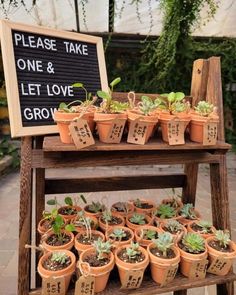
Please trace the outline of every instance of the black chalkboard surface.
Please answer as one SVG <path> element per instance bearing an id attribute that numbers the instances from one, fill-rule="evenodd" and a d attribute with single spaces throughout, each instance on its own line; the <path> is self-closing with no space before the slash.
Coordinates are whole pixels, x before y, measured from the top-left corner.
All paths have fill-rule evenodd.
<path id="1" fill-rule="evenodd" d="M 87 35 L 58 31 L 40 27 L 33 27 L 14 23 L 6 21 L 1 21 L 1 40 L 9 109 L 12 136 L 33 135 L 55 133 L 57 129 L 53 119 L 53 113 L 60 103 L 64 102 L 68 103 L 77 99 L 85 100 L 85 93 L 82 89 L 74 88 L 71 85 L 76 82 L 82 82 L 87 90 L 94 95 L 98 89 L 107 89 L 107 80 L 102 42 L 101 38 Z"/>

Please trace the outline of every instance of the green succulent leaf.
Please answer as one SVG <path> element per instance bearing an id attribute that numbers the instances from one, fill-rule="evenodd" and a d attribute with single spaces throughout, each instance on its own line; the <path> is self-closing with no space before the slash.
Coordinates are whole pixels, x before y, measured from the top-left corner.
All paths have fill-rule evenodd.
<path id="1" fill-rule="evenodd" d="M 189 233 L 185 235 L 182 240 L 182 244 L 187 248 L 190 253 L 193 253 L 197 254 L 202 252 L 205 251 L 205 241 L 199 234 L 193 233 Z"/>
<path id="2" fill-rule="evenodd" d="M 80 88 L 84 87 L 83 83 L 78 82 L 71 85 L 76 88 Z"/>
<path id="3" fill-rule="evenodd" d="M 183 92 L 176 92 L 175 95 L 175 99 L 178 101 L 182 101 L 184 99 L 185 95 Z"/>
<path id="4" fill-rule="evenodd" d="M 97 90 L 97 95 L 101 98 L 106 100 L 110 100 L 111 98 L 109 94 L 110 93 L 108 93 L 104 91 L 99 90 L 98 92 Z"/>
<path id="5" fill-rule="evenodd" d="M 67 204 L 69 206 L 73 206 L 73 202 L 71 197 L 66 197 L 64 201 L 66 205 Z"/>
<path id="6" fill-rule="evenodd" d="M 57 200 L 55 199 L 51 199 L 47 201 L 47 204 L 50 205 L 57 205 Z"/>
<path id="7" fill-rule="evenodd" d="M 112 88 L 116 85 L 121 82 L 121 78 L 119 77 L 115 78 L 110 84 L 110 85 Z"/>
<path id="8" fill-rule="evenodd" d="M 76 231 L 76 229 L 74 225 L 75 224 L 68 224 L 65 226 L 65 230 L 71 232 Z"/>

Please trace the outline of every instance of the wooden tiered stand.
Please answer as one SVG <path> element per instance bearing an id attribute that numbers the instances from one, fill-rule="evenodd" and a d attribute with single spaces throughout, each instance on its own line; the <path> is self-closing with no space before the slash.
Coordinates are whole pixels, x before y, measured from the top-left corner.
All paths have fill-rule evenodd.
<path id="1" fill-rule="evenodd" d="M 198 169 L 199 163 L 208 163 L 210 167 L 210 177 L 213 223 L 217 229 L 230 229 L 226 161 L 226 153 L 230 147 L 225 141 L 224 132 L 220 61 L 219 57 L 213 57 L 207 60 L 199 59 L 194 62 L 193 69 L 191 92 L 193 106 L 203 98 L 218 106 L 220 118 L 218 141 L 215 146 L 205 146 L 188 141 L 182 146 L 170 146 L 155 138 L 144 146 L 129 144 L 123 142 L 119 144 L 105 144 L 98 142 L 93 146 L 77 151 L 73 145 L 62 144 L 58 136 L 38 137 L 22 137 L 22 153 L 21 164 L 19 246 L 18 295 L 41 294 L 41 289 L 31 290 L 31 271 L 37 271 L 31 267 L 31 253 L 29 249 L 25 249 L 25 244 L 31 244 L 35 231 L 31 226 L 38 223 L 45 206 L 45 194 L 55 194 L 66 193 L 126 190 L 183 187 L 183 202 L 195 203 Z M 85 178 L 81 179 L 67 179 L 45 178 L 45 169 L 52 168 L 75 167 L 90 167 L 105 166 L 148 165 L 160 164 L 164 165 L 179 164 L 184 164 L 184 173 L 165 175 L 156 175 L 134 176 Z M 190 281 L 179 274 L 171 284 L 161 288 L 149 278 L 145 278 L 141 288 L 131 291 L 121 291 L 119 280 L 111 280 L 102 295 L 114 294 L 118 295 L 125 294 L 145 295 L 158 294 L 173 291 L 175 295 L 183 295 L 188 293 L 186 289 L 209 285 L 217 284 L 217 295 L 233 295 L 233 282 L 236 278 L 236 274 L 231 273 L 222 277 L 207 274 L 205 279 Z M 32 205 L 32 191 L 34 187 L 36 196 L 33 209 Z M 116 93 L 117 97 L 123 98 L 128 95 Z M 40 241 L 36 233 L 36 243 Z M 32 212 L 36 212 L 34 221 Z M 35 170 L 35 177 L 32 176 Z M 39 278 L 35 281 L 39 283 Z"/>

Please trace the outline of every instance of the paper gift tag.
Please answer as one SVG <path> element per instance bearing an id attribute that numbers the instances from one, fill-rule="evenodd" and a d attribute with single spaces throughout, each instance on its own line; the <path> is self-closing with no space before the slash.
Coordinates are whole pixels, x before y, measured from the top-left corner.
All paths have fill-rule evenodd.
<path id="1" fill-rule="evenodd" d="M 142 282 L 143 278 L 143 271 L 137 270 L 130 270 L 126 272 L 125 279 L 122 285 L 121 289 L 134 289 L 139 288 Z"/>
<path id="2" fill-rule="evenodd" d="M 106 140 L 107 143 L 120 143 L 124 128 L 125 127 L 126 119 L 114 119 L 112 123 L 111 127 Z"/>
<path id="3" fill-rule="evenodd" d="M 94 295 L 95 285 L 95 278 L 92 276 L 81 276 L 77 281 L 75 287 L 75 291 L 74 295 Z"/>
<path id="4" fill-rule="evenodd" d="M 146 133 L 148 129 L 148 123 L 146 122 L 139 121 L 139 119 L 138 119 L 136 120 L 135 120 L 130 123 L 128 137 L 127 141 L 128 143 L 139 144 L 144 145 L 146 142 Z"/>
<path id="5" fill-rule="evenodd" d="M 82 119 L 77 119 L 76 121 L 72 122 L 69 126 L 70 133 L 74 142 L 74 143 L 78 150 L 88 146 L 94 145 L 95 143 L 93 136 L 86 120 Z"/>
<path id="6" fill-rule="evenodd" d="M 207 272 L 218 275 L 221 275 L 227 273 L 230 269 L 232 265 L 232 260 L 224 258 L 225 257 L 218 257 L 213 259 L 208 269 L 207 268 Z"/>
<path id="7" fill-rule="evenodd" d="M 174 119 L 168 122 L 168 135 L 169 145 L 180 145 L 185 144 L 184 134 L 185 130 L 185 123 L 176 119 Z"/>
<path id="8" fill-rule="evenodd" d="M 205 278 L 206 274 L 206 270 L 208 265 L 208 260 L 204 259 L 205 260 L 196 261 L 191 265 L 191 269 L 189 275 L 189 279 L 201 279 Z"/>
<path id="9" fill-rule="evenodd" d="M 42 295 L 65 295 L 65 280 L 63 276 L 59 277 L 50 277 L 46 279 L 43 279 L 42 284 Z"/>
<path id="10" fill-rule="evenodd" d="M 204 124 L 203 131 L 203 145 L 215 145 L 217 140 L 217 123 L 208 121 Z"/>
<path id="11" fill-rule="evenodd" d="M 166 285 L 172 281 L 174 279 L 178 269 L 178 265 L 174 265 L 176 266 L 170 266 L 165 270 L 163 282 L 161 285 L 161 287 L 165 286 Z"/>

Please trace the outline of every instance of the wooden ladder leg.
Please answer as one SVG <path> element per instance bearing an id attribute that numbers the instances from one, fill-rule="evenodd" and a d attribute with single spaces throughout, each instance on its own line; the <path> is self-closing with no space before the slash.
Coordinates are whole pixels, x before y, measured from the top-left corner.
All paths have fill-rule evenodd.
<path id="1" fill-rule="evenodd" d="M 30 281 L 31 277 L 30 275 L 31 267 L 30 269 L 31 261 L 31 253 L 30 249 L 26 249 L 25 246 L 27 244 L 31 244 L 31 223 L 32 201 L 32 169 L 31 165 L 32 161 L 32 137 L 23 137 L 21 145 L 21 160 L 20 183 L 20 203 L 19 216 L 20 214 L 19 223 L 19 245 L 18 268 L 18 295 L 23 295 L 28 294 L 30 287 Z"/>
<path id="2" fill-rule="evenodd" d="M 226 160 L 226 156 L 222 155 L 219 163 L 210 164 L 210 176 L 211 184 L 212 206 L 212 214 L 213 222 L 214 226 L 218 229 L 226 229 L 230 230 L 230 218 L 229 205 L 228 194 L 227 175 Z M 217 285 L 217 295 L 234 295 L 234 291 L 233 282 Z"/>
<path id="3" fill-rule="evenodd" d="M 198 166 L 198 164 L 185 164 L 184 172 L 185 172 L 186 177 L 186 181 L 184 186 L 183 189 L 182 199 L 183 203 L 191 203 L 195 204 L 196 190 L 197 186 Z M 174 295 L 187 295 L 187 290 L 180 290 L 174 292 Z"/>

